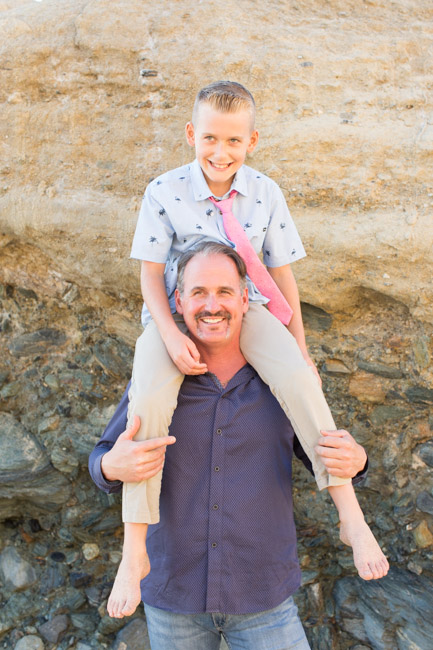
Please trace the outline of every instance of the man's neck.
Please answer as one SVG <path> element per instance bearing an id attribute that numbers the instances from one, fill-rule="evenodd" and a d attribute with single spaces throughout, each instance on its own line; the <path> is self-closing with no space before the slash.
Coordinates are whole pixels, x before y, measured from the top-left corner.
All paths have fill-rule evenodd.
<path id="1" fill-rule="evenodd" d="M 247 363 L 246 360 L 239 349 L 231 354 L 225 349 L 220 351 L 216 350 L 211 352 L 200 350 L 200 360 L 208 366 L 208 371 L 215 375 L 223 386 L 227 385 L 231 378 Z"/>

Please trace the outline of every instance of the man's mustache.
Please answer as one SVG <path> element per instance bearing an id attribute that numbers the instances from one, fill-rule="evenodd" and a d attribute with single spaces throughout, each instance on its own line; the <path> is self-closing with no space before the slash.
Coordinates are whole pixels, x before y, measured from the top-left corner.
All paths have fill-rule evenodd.
<path id="1" fill-rule="evenodd" d="M 229 321 L 232 317 L 230 313 L 224 310 L 220 310 L 220 311 L 212 313 L 213 312 L 205 311 L 199 312 L 199 313 L 195 315 L 195 320 L 198 320 L 202 318 L 224 318 Z"/>

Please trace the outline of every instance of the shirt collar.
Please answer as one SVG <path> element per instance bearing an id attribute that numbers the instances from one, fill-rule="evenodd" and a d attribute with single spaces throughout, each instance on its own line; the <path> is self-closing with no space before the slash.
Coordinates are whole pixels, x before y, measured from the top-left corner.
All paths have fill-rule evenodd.
<path id="1" fill-rule="evenodd" d="M 191 182 L 195 201 L 199 201 L 207 199 L 213 195 L 209 188 L 201 168 L 196 158 L 190 167 L 191 171 Z M 240 194 L 247 196 L 248 192 L 246 176 L 244 166 L 242 166 L 236 173 L 229 191 L 227 194 L 232 190 L 236 190 Z"/>
<path id="2" fill-rule="evenodd" d="M 245 384 L 251 380 L 257 374 L 253 367 L 247 363 L 229 380 L 229 381 L 224 388 L 212 373 L 208 372 L 202 375 L 191 376 L 192 380 L 200 384 L 200 383 L 209 387 L 214 387 L 216 391 L 221 392 L 221 394 L 229 392 L 241 384 Z"/>

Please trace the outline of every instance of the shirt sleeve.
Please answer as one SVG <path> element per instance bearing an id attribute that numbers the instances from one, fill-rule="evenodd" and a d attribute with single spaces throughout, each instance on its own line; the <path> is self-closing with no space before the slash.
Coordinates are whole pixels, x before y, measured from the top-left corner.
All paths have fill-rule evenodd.
<path id="1" fill-rule="evenodd" d="M 107 493 L 113 493 L 120 492 L 122 488 L 122 481 L 109 481 L 104 477 L 101 467 L 101 462 L 103 455 L 113 447 L 119 436 L 126 428 L 127 422 L 128 394 L 130 383 L 129 383 L 113 416 L 107 426 L 100 440 L 90 454 L 88 466 L 91 477 L 97 487 Z"/>
<path id="2" fill-rule="evenodd" d="M 298 439 L 295 434 L 293 444 L 293 451 L 296 456 L 304 465 L 312 475 L 313 473 L 312 465 L 310 460 L 303 449 Z M 369 462 L 367 458 L 364 468 L 359 472 L 352 479 L 352 484 L 357 485 L 363 482 L 366 477 L 368 472 Z"/>
<path id="3" fill-rule="evenodd" d="M 155 184 L 158 181 L 153 181 L 147 188 L 142 201 L 133 241 L 130 258 L 160 263 L 166 263 L 172 242 L 175 232 L 165 208 L 154 196 Z"/>
<path id="4" fill-rule="evenodd" d="M 271 267 L 278 267 L 298 260 L 306 256 L 302 242 L 288 208 L 283 193 L 276 183 L 273 183 L 271 194 L 270 218 L 263 244 L 263 258 L 265 265 Z"/>

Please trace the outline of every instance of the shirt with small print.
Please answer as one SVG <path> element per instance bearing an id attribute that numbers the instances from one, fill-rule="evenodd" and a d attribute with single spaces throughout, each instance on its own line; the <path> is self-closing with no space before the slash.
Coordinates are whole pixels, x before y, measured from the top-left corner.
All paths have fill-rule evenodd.
<path id="1" fill-rule="evenodd" d="M 244 365 L 232 378 L 224 388 L 212 373 L 195 376 L 186 376 L 180 390 L 178 404 L 169 431 L 176 437 L 176 443 L 167 448 L 162 483 L 159 524 L 149 525 L 147 547 L 152 569 L 150 573 L 141 583 L 142 601 L 152 606 L 178 613 L 222 612 L 228 614 L 243 614 L 264 611 L 280 604 L 299 588 L 301 574 L 296 549 L 296 534 L 293 512 L 291 467 L 293 450 L 311 472 L 311 464 L 302 449 L 285 414 L 270 390 L 250 365 Z M 126 427 L 128 396 L 127 389 L 113 417 L 89 458 L 90 474 L 98 487 L 108 493 L 118 492 L 123 488 L 120 481 L 108 482 L 102 474 L 101 460 Z M 359 483 L 366 474 L 366 466 L 352 482 Z"/>
<path id="2" fill-rule="evenodd" d="M 153 180 L 147 188 L 142 202 L 132 246 L 131 258 L 165 264 L 165 285 L 172 313 L 176 312 L 174 296 L 177 280 L 177 261 L 181 254 L 207 239 L 236 247 L 226 236 L 221 213 L 209 199 L 213 195 L 208 186 L 198 161 L 170 171 Z M 237 191 L 233 204 L 233 214 L 242 225 L 256 252 L 263 252 L 263 262 L 270 267 L 279 267 L 300 259 L 305 256 L 305 251 L 281 190 L 275 182 L 265 175 L 243 164 L 236 173 L 229 191 L 224 197 L 214 197 L 218 199 L 226 198 L 233 189 Z M 265 305 L 268 301 L 247 277 L 247 283 L 250 301 Z M 144 303 L 142 314 L 142 325 L 146 325 L 152 317 Z"/>

